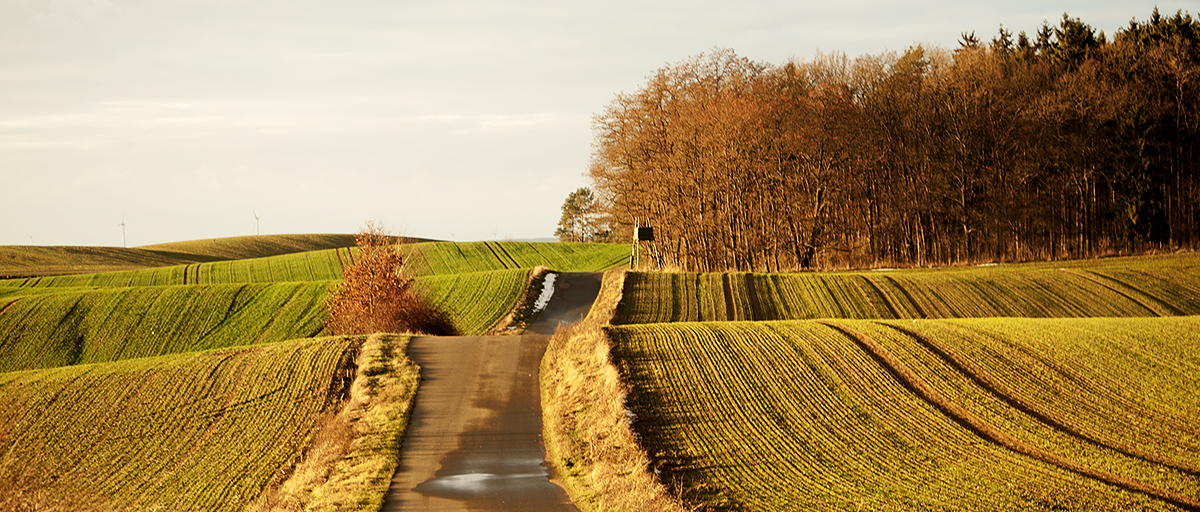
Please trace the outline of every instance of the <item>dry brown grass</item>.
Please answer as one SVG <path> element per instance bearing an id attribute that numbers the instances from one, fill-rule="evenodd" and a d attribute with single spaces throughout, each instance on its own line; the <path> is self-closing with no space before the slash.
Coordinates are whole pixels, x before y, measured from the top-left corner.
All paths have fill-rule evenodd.
<path id="1" fill-rule="evenodd" d="M 419 378 L 419 368 L 405 354 L 409 337 L 389 334 L 374 334 L 367 339 L 359 356 L 358 365 L 349 398 L 339 412 L 321 417 L 310 445 L 287 479 L 262 494 L 249 511 L 379 511 L 399 459 L 400 444 L 407 426 Z"/>
<path id="2" fill-rule="evenodd" d="M 625 271 L 611 271 L 606 274 L 600 294 L 586 319 L 557 331 L 552 338 L 544 356 L 540 374 L 543 410 L 543 426 L 548 458 L 573 501 L 583 510 L 651 510 L 669 512 L 685 510 L 679 500 L 673 497 L 650 470 L 650 460 L 633 433 L 624 403 L 627 389 L 611 357 L 611 344 L 603 329 L 609 323 L 621 298 Z"/>

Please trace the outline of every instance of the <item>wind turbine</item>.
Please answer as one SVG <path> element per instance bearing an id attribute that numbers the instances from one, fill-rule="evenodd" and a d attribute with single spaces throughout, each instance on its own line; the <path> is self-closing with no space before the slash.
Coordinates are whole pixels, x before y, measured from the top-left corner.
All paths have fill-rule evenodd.
<path id="1" fill-rule="evenodd" d="M 118 225 L 122 228 L 123 244 L 123 248 L 127 248 L 126 236 L 126 232 L 125 227 L 126 226 L 125 219 L 125 214 L 123 211 L 122 221 L 120 225 Z"/>
<path id="2" fill-rule="evenodd" d="M 256 209 L 252 207 L 252 211 L 254 212 L 256 229 L 256 235 L 260 235 L 259 228 L 259 220 L 261 217 L 257 214 Z"/>

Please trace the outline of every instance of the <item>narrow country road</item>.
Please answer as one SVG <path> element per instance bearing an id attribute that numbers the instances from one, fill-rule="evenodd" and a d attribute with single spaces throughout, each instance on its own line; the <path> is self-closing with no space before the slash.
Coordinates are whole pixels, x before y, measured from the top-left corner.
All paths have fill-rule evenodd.
<path id="1" fill-rule="evenodd" d="M 562 489 L 549 481 L 550 473 L 544 464 L 538 375 L 540 362 L 549 339 L 559 322 L 572 323 L 586 315 L 600 290 L 601 273 L 558 273 L 554 295 L 535 323 L 522 336 L 413 337 L 407 354 L 421 366 L 421 381 L 408 430 L 402 444 L 401 459 L 382 510 L 387 511 L 577 511 Z"/>

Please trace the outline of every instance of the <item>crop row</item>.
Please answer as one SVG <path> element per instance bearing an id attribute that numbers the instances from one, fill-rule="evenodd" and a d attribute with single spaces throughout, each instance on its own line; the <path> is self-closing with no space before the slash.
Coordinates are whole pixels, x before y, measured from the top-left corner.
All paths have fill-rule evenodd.
<path id="1" fill-rule="evenodd" d="M 278 341 L 314 335 L 321 329 L 326 314 L 323 305 L 330 282 L 111 288 L 82 291 L 71 290 L 55 294 L 38 294 L 0 300 L 0 371 L 39 368 L 106 361 Z"/>
<path id="2" fill-rule="evenodd" d="M 465 335 L 476 335 L 485 333 L 510 312 L 523 293 L 531 271 L 527 269 L 506 270 L 425 276 L 417 279 L 418 283 L 425 288 L 432 302 L 449 316 L 457 331 Z"/>
<path id="3" fill-rule="evenodd" d="M 886 319 L 911 318 L 1047 317 L 1126 317 L 1200 315 L 1200 267 L 1198 258 L 1178 256 L 1174 267 L 1164 258 L 1105 262 L 1093 268 L 1078 266 L 1050 268 L 1043 264 L 975 268 L 869 272 L 762 274 L 630 273 L 626 279 L 625 298 L 613 323 L 624 324 L 690 321 L 776 320 L 830 318 Z"/>
<path id="4" fill-rule="evenodd" d="M 908 323 L 851 322 L 855 327 L 910 363 L 909 367 L 962 406 L 1026 443 L 1113 474 L 1122 475 L 1165 489 L 1200 497 L 1200 427 L 1194 423 L 1200 412 L 1200 398 L 1194 394 L 1200 387 L 1200 366 L 1189 355 L 1200 349 L 1200 317 L 1097 319 L 993 319 Z"/>
<path id="5" fill-rule="evenodd" d="M 1168 510 L 1174 507 L 1147 494 L 1111 485 L 1062 464 L 1011 449 L 979 434 L 977 427 L 918 394 L 889 367 L 842 332 L 816 322 L 632 324 L 611 329 L 615 356 L 631 387 L 629 405 L 636 415 L 635 426 L 667 481 L 691 502 L 721 509 L 1042 510 Z M 953 387 L 962 380 L 932 379 L 933 386 L 958 399 L 972 392 Z M 1175 492 L 1187 492 L 1187 475 L 1176 474 L 1152 482 L 1158 486 L 1175 482 Z M 865 330 L 873 337 L 895 329 L 864 322 L 841 322 Z M 896 356 L 911 366 L 920 366 L 914 352 L 895 351 Z M 1011 407 L 978 399 L 969 409 Z M 1148 371 L 1162 379 L 1180 378 L 1176 374 Z M 1101 395 L 1079 400 L 1105 401 L 1111 398 Z M 1036 393 L 1037 386 L 1027 385 L 1018 389 Z M 1196 481 L 1187 495 L 1196 500 Z M 921 321 L 918 326 L 939 325 L 938 321 Z M 1090 377 L 1103 380 L 1105 373 L 1099 371 Z M 932 371 L 924 367 L 916 373 L 927 376 Z M 982 417 L 995 421 L 1000 412 Z"/>
<path id="6" fill-rule="evenodd" d="M 48 508 L 69 509 L 86 506 L 113 509 L 243 510 L 307 444 L 318 416 L 341 399 L 347 355 L 355 340 L 347 338 L 323 338 L 241 349 L 0 374 L 0 403 L 4 404 L 0 441 L 2 479 L 10 489 L 28 496 L 41 496 Z"/>

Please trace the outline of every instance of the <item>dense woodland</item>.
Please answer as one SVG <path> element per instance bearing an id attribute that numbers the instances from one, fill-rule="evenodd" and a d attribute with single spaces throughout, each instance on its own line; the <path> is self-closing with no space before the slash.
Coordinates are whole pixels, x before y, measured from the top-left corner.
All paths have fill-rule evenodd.
<path id="1" fill-rule="evenodd" d="M 659 263 L 689 270 L 777 270 L 882 265 L 926 265 L 1082 257 L 1196 247 L 1200 239 L 1200 20 L 1180 12 L 1163 17 L 1156 10 L 1148 21 L 1134 21 L 1110 36 L 1066 14 L 1056 26 L 1045 24 L 1033 36 L 1002 29 L 988 42 L 966 33 L 954 51 L 915 45 L 905 51 L 852 58 L 833 53 L 778 65 L 757 62 L 720 49 L 656 71 L 638 91 L 621 94 L 595 118 L 595 148 L 589 173 L 617 240 L 627 240 L 634 226 L 654 226 L 658 240 L 650 248 Z"/>

